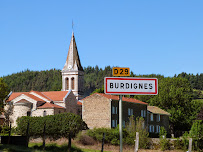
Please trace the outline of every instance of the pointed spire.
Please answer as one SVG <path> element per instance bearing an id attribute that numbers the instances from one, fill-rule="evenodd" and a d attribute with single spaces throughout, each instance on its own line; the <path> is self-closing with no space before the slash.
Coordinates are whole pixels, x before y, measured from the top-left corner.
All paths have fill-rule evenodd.
<path id="1" fill-rule="evenodd" d="M 79 56 L 76 43 L 74 35 L 74 32 L 72 32 L 71 43 L 70 41 L 69 49 L 67 57 L 66 62 L 62 71 L 78 70 L 83 71 L 83 69 L 81 65 Z"/>

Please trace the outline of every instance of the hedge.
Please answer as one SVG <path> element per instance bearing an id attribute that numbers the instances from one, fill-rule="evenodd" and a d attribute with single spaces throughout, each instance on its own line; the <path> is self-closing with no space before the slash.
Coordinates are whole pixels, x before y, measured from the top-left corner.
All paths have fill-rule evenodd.
<path id="1" fill-rule="evenodd" d="M 34 117 L 24 116 L 17 119 L 17 126 L 16 130 L 18 134 L 22 135 L 26 135 L 26 132 L 28 123 L 29 121 L 29 136 L 38 136 L 42 137 L 43 136 L 44 126 L 45 124 L 46 135 L 47 137 L 55 139 L 62 137 L 66 137 L 66 138 L 71 134 L 72 137 L 76 137 L 75 136 L 81 129 L 82 131 L 83 124 L 84 124 L 80 116 L 76 115 L 72 113 L 61 113 L 63 114 L 50 115 L 43 117 Z"/>

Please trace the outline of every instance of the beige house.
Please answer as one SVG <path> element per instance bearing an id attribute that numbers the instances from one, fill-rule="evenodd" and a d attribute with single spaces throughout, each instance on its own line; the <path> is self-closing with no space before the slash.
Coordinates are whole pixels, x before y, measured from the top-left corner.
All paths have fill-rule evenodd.
<path id="1" fill-rule="evenodd" d="M 169 133 L 169 118 L 170 114 L 167 112 L 155 106 L 149 106 L 147 107 L 148 115 L 148 129 L 149 133 L 155 134 L 153 133 L 158 134 L 160 131 L 160 127 L 164 127 L 167 132 Z"/>
<path id="2" fill-rule="evenodd" d="M 99 128 L 103 127 L 108 128 L 116 128 L 119 123 L 119 97 L 117 96 L 104 94 L 102 93 L 95 93 L 83 99 L 82 100 L 83 105 L 82 106 L 82 117 L 85 122 L 90 129 L 95 128 Z M 122 97 L 123 105 L 123 126 L 125 127 L 126 123 L 129 121 L 129 116 L 134 115 L 135 117 L 142 116 L 145 120 L 145 127 L 147 124 L 147 103 L 131 98 Z"/>
<path id="3" fill-rule="evenodd" d="M 84 90 L 83 83 L 84 85 L 84 73 L 83 68 L 81 65 L 79 56 L 75 39 L 73 32 L 70 43 L 70 44 L 66 61 L 64 66 L 62 70 L 62 91 L 55 91 L 41 92 L 37 91 L 23 92 L 11 92 L 8 96 L 4 101 L 6 105 L 4 109 L 13 114 L 10 115 L 10 120 L 13 126 L 17 126 L 16 121 L 18 117 L 25 116 L 37 116 L 52 115 L 63 112 L 69 112 L 81 115 L 81 102 L 77 101 L 83 98 Z"/>

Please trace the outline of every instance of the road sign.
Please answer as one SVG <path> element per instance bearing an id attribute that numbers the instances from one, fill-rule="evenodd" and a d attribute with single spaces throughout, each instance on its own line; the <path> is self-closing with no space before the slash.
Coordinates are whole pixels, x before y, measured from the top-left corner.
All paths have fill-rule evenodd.
<path id="1" fill-rule="evenodd" d="M 105 77 L 104 82 L 104 86 L 105 92 L 103 93 L 108 94 L 126 95 L 157 95 L 158 93 L 158 79 L 156 78 L 146 78 L 128 77 Z"/>
<path id="2" fill-rule="evenodd" d="M 114 77 L 115 76 L 130 76 L 130 68 L 125 68 L 127 67 L 123 68 L 125 67 L 113 67 L 112 72 Z"/>

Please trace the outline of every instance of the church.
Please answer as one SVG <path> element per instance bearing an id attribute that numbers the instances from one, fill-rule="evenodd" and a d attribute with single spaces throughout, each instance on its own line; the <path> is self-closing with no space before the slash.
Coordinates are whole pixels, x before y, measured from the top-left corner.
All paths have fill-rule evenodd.
<path id="1" fill-rule="evenodd" d="M 67 58 L 64 66 L 62 70 L 62 87 L 61 91 L 55 91 L 41 92 L 37 91 L 23 92 L 11 92 L 5 101 L 5 109 L 6 113 L 10 113 L 9 116 L 9 120 L 13 126 L 17 126 L 16 121 L 18 117 L 27 116 L 41 116 L 52 115 L 65 112 L 69 112 L 81 115 L 82 105 L 80 101 L 83 97 L 84 93 L 84 71 L 82 66 L 80 60 L 75 39 L 73 31 L 69 47 Z"/>

